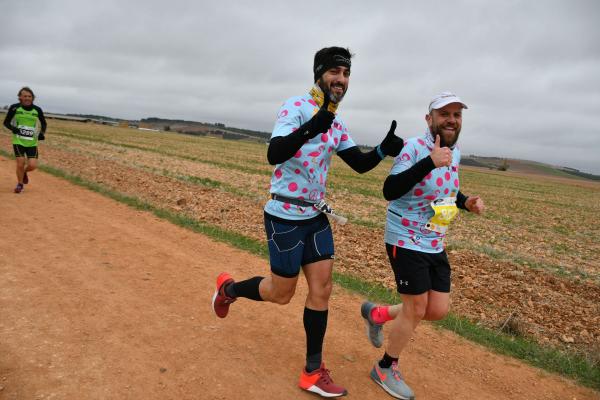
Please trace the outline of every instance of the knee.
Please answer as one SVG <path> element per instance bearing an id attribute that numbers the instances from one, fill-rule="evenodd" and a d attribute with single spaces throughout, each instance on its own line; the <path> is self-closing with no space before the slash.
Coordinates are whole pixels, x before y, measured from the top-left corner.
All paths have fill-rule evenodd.
<path id="1" fill-rule="evenodd" d="M 448 305 L 441 305 L 443 306 L 432 307 L 428 307 L 426 313 L 424 317 L 425 320 L 431 321 L 435 321 L 443 319 L 448 313 L 449 309 Z"/>
<path id="2" fill-rule="evenodd" d="M 294 291 L 289 291 L 291 292 L 278 293 L 274 296 L 273 297 L 272 302 L 273 302 L 280 305 L 284 305 L 289 304 L 294 295 Z"/>
<path id="3" fill-rule="evenodd" d="M 315 285 L 309 288 L 309 296 L 316 300 L 324 301 L 328 301 L 331 295 L 333 286 L 332 281 L 328 281 L 321 284 Z"/>
<path id="4" fill-rule="evenodd" d="M 410 307 L 402 307 L 407 313 L 410 319 L 416 322 L 421 321 L 425 316 L 427 312 L 427 299 L 425 299 L 414 301 Z"/>

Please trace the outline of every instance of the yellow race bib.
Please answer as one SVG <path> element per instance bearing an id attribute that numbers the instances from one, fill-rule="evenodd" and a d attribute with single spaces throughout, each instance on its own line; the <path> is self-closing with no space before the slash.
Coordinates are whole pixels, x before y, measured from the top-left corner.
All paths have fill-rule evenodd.
<path id="1" fill-rule="evenodd" d="M 434 215 L 426 225 L 426 229 L 440 233 L 446 233 L 449 225 L 458 213 L 458 209 L 456 205 L 456 197 L 448 197 L 435 200 L 429 204 L 434 211 Z"/>

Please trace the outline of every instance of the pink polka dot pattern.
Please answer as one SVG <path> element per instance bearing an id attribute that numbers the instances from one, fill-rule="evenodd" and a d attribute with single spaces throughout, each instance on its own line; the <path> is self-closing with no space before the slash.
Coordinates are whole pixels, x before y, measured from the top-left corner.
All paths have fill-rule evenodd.
<path id="1" fill-rule="evenodd" d="M 444 176 L 444 177 L 446 181 L 450 181 L 451 177 L 451 176 L 450 172 L 446 172 Z"/>
<path id="2" fill-rule="evenodd" d="M 317 104 L 313 99 L 309 99 L 308 102 L 312 105 L 316 107 L 317 105 Z"/>
<path id="3" fill-rule="evenodd" d="M 431 243 L 432 247 L 437 247 L 438 243 L 438 240 L 434 239 Z"/>
<path id="4" fill-rule="evenodd" d="M 419 197 L 423 195 L 423 190 L 418 188 L 414 190 L 414 195 Z"/>
<path id="5" fill-rule="evenodd" d="M 276 169 L 274 173 L 277 179 L 280 179 L 282 176 L 282 171 L 280 169 Z"/>
<path id="6" fill-rule="evenodd" d="M 406 227 L 410 225 L 410 221 L 409 223 L 408 219 L 404 218 L 401 221 L 402 225 Z"/>
<path id="7" fill-rule="evenodd" d="M 454 181 L 454 185 L 457 189 L 459 186 L 459 181 L 460 180 L 456 179 Z"/>
<path id="8" fill-rule="evenodd" d="M 299 169 L 295 169 L 295 171 L 293 171 L 297 174 L 300 174 L 301 172 L 301 170 Z"/>
<path id="9" fill-rule="evenodd" d="M 441 187 L 442 185 L 443 187 L 443 183 L 444 183 L 442 178 L 440 177 L 438 178 L 437 178 L 436 182 L 437 186 Z"/>
<path id="10" fill-rule="evenodd" d="M 294 157 L 296 158 L 300 158 L 302 156 L 302 152 L 300 148 L 295 154 Z"/>
<path id="11" fill-rule="evenodd" d="M 398 240 L 398 246 L 402 247 L 403 245 L 404 247 L 404 241 L 402 240 Z"/>
<path id="12" fill-rule="evenodd" d="M 297 101 L 293 104 L 298 107 L 301 106 L 301 102 L 299 101 Z"/>
<path id="13" fill-rule="evenodd" d="M 298 188 L 298 186 L 296 182 L 292 182 L 288 185 L 288 189 L 291 191 L 289 192 L 295 192 Z"/>

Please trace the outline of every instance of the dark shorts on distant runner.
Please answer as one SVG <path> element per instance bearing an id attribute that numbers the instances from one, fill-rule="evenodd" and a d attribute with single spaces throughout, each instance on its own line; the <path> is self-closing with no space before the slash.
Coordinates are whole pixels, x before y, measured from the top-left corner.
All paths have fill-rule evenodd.
<path id="1" fill-rule="evenodd" d="M 22 157 L 27 156 L 27 158 L 38 158 L 38 147 L 36 146 L 30 147 L 26 147 L 21 145 L 15 144 L 13 144 L 13 149 L 15 157 Z"/>
<path id="2" fill-rule="evenodd" d="M 402 294 L 418 295 L 426 292 L 430 290 L 447 293 L 450 292 L 451 282 L 450 284 L 451 271 L 446 252 L 434 253 L 429 253 L 406 249 L 386 243 L 386 249 L 395 277 L 397 285 L 397 291 Z"/>
<path id="3" fill-rule="evenodd" d="M 334 258 L 334 247 L 332 231 L 328 219 L 323 213 L 307 220 L 289 220 L 276 217 L 265 212 L 264 217 L 265 229 L 267 236 L 269 250 L 271 270 L 273 274 L 288 278 L 294 277 L 299 274 L 301 266 L 322 260 Z"/>

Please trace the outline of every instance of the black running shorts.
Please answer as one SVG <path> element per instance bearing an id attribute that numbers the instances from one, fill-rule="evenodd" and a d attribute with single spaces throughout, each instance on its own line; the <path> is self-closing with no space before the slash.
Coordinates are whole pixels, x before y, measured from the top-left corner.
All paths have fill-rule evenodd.
<path id="1" fill-rule="evenodd" d="M 447 293 L 450 292 L 451 282 L 450 284 L 451 271 L 446 252 L 434 253 L 428 253 L 411 250 L 392 245 L 386 243 L 386 250 L 394 273 L 397 286 L 397 291 L 402 294 L 418 295 L 426 292 L 430 290 Z"/>
<path id="2" fill-rule="evenodd" d="M 13 144 L 13 149 L 15 157 L 22 157 L 27 156 L 27 158 L 38 158 L 38 147 L 36 146 L 30 147 L 26 147 L 21 145 L 15 144 Z"/>

